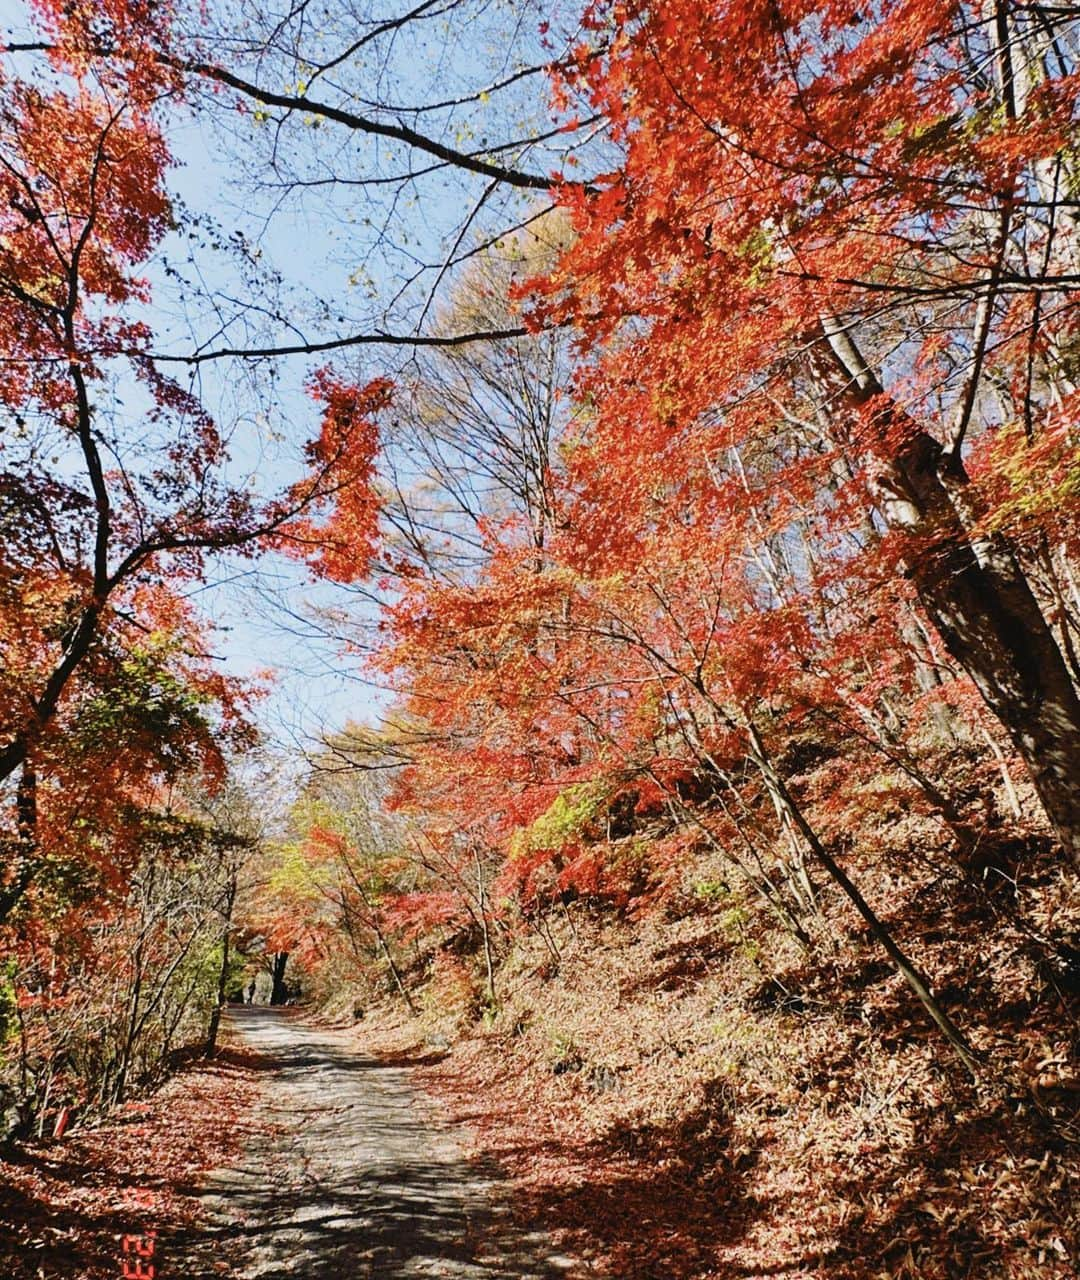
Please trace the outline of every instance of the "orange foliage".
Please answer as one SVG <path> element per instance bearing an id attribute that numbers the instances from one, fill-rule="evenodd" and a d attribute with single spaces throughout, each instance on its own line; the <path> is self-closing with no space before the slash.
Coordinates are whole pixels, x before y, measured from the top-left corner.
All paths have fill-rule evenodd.
<path id="1" fill-rule="evenodd" d="M 311 376 L 308 385 L 310 396 L 324 406 L 320 436 L 307 449 L 312 475 L 293 490 L 294 498 L 303 504 L 305 514 L 284 524 L 279 535 L 282 549 L 308 560 L 314 572 L 341 582 L 355 582 L 368 574 L 376 543 L 378 510 L 372 489 L 378 438 L 373 416 L 390 404 L 391 384 L 382 378 L 361 387 L 343 381 L 326 367 Z M 313 519 L 311 512 L 329 510 L 322 522 Z"/>

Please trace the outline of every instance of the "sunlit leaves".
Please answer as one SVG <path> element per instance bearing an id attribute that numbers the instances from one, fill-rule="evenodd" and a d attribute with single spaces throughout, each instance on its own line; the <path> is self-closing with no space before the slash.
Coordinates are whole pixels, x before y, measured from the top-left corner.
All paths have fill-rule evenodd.
<path id="1" fill-rule="evenodd" d="M 378 438 L 374 417 L 390 403 L 391 383 L 381 379 L 360 387 L 339 378 L 326 367 L 313 375 L 308 384 L 309 394 L 323 406 L 321 433 L 307 448 L 312 475 L 293 490 L 294 501 L 302 505 L 303 515 L 283 525 L 279 545 L 308 559 L 317 572 L 340 582 L 354 582 L 368 574 L 376 540 L 378 508 L 373 486 Z"/>

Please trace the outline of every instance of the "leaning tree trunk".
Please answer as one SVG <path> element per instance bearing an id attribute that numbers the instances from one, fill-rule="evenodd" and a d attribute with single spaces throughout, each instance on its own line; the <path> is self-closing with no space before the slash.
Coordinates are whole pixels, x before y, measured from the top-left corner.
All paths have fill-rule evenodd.
<path id="1" fill-rule="evenodd" d="M 1026 765 L 1044 811 L 1069 858 L 1080 869 L 1080 700 L 1063 656 L 1007 537 L 976 532 L 971 512 L 968 480 L 957 452 L 950 452 L 891 403 L 849 336 L 826 331 L 828 343 L 845 378 L 842 396 L 853 410 L 872 413 L 877 421 L 875 484 L 882 513 L 890 528 L 906 533 L 913 542 L 905 566 L 923 608 L 936 627 L 949 654 L 970 677 Z"/>
<path id="2" fill-rule="evenodd" d="M 746 725 L 751 757 L 771 793 L 775 796 L 817 860 L 842 891 L 867 925 L 871 934 L 888 956 L 972 1076 L 978 1080 L 980 1070 L 979 1056 L 934 995 L 930 983 L 899 945 L 888 928 L 834 858 L 816 833 L 773 763 L 760 735 L 748 715 Z"/>
<path id="3" fill-rule="evenodd" d="M 925 460 L 914 457 L 904 468 L 915 492 L 941 506 L 943 516 L 952 515 L 957 527 L 928 555 L 920 556 L 909 569 L 920 599 L 950 653 L 972 679 L 986 703 L 1004 727 L 1018 754 L 1023 758 L 1043 808 L 1064 848 L 1080 867 L 1080 700 L 1061 650 L 1016 559 L 1004 538 L 994 536 L 977 549 L 965 536 L 943 478 L 935 470 L 932 451 L 922 449 Z"/>

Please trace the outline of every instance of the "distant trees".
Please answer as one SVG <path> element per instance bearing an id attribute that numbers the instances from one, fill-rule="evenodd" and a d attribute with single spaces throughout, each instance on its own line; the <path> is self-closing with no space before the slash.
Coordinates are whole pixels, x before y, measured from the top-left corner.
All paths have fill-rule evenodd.
<path id="1" fill-rule="evenodd" d="M 380 736 L 347 728 L 329 738 L 324 750 L 316 756 L 291 809 L 289 839 L 281 851 L 273 889 L 278 898 L 298 904 L 309 923 L 320 925 L 321 955 L 310 947 L 301 962 L 307 961 L 315 986 L 324 998 L 335 995 L 334 987 L 362 982 L 375 972 L 380 983 L 394 991 L 412 1013 L 416 1010 L 404 980 L 402 946 L 408 939 L 398 907 L 421 887 L 422 872 L 410 856 L 405 830 L 383 811 L 383 789 L 375 773 L 354 768 L 355 752 L 370 762 L 379 750 Z"/>
<path id="2" fill-rule="evenodd" d="M 419 6 L 389 16 L 358 3 L 313 17 L 305 2 L 269 16 L 241 0 L 209 11 L 45 5 L 53 54 L 71 74 L 96 69 L 83 98 L 35 96 L 11 82 L 5 279 L 18 359 L 4 391 L 23 451 L 10 494 L 10 677 L 4 686 L 10 849 L 28 849 L 54 742 L 79 749 L 67 720 L 81 680 L 110 680 L 107 647 L 121 668 L 159 610 L 187 636 L 168 583 L 199 578 L 205 552 L 273 545 L 306 557 L 318 573 L 378 596 L 382 614 L 362 640 L 378 676 L 401 691 L 390 802 L 415 825 L 426 893 L 445 875 L 443 919 L 474 918 L 490 957 L 493 921 L 537 922 L 579 896 L 630 911 L 664 899 L 703 850 L 719 856 L 806 949 L 818 945 L 825 878 L 844 894 L 964 1057 L 969 1051 L 842 861 L 884 791 L 932 816 L 957 872 L 975 881 L 991 844 L 1037 824 L 1017 764 L 1070 865 L 1080 858 L 1080 594 L 1077 587 L 1077 16 L 1035 4 L 889 0 L 871 12 L 846 0 L 773 4 L 589 3 L 561 35 L 544 24 L 462 60 L 486 5 Z M 282 197 L 358 219 L 354 280 L 372 300 L 293 316 L 269 286 L 254 304 L 224 303 L 215 335 L 171 360 L 201 363 L 381 344 L 417 348 L 391 379 L 359 380 L 325 368 L 308 381 L 326 411 L 305 478 L 263 502 L 224 481 L 225 442 L 129 314 L 140 288 L 131 274 L 163 235 L 169 215 L 155 85 L 207 112 L 225 103 L 252 176 Z M 333 870 L 303 946 L 334 921 L 397 975 L 387 912 L 408 886 L 373 883 L 363 844 L 327 814 L 308 825 Z M 156 435 L 143 454 L 89 391 L 124 360 L 138 373 Z M 57 437 L 74 461 L 46 484 L 39 442 Z M 446 81 L 418 97 L 416 62 L 443 58 Z M 75 153 L 59 173 L 43 140 L 61 132 Z M 428 220 L 412 245 L 401 210 L 411 200 Z M 1009 813 L 996 806 L 990 778 L 1005 780 Z M 550 106 L 528 91 L 549 74 Z M 961 783 L 948 753 L 969 760 Z"/>
<path id="3" fill-rule="evenodd" d="M 608 170 L 588 183 L 555 184 L 574 235 L 555 267 L 515 286 L 538 328 L 569 325 L 589 348 L 575 375 L 573 426 L 561 419 L 544 463 L 544 539 L 530 536 L 528 511 L 498 499 L 472 523 L 480 534 L 458 574 L 418 565 L 389 602 L 379 669 L 401 684 L 419 744 L 399 783 L 399 803 L 430 809 L 432 829 L 501 850 L 506 880 L 526 902 L 575 893 L 624 902 L 656 890 L 693 847 L 717 845 L 799 938 L 813 944 L 822 871 L 839 885 L 963 1055 L 969 1052 L 835 856 L 866 816 L 864 782 L 889 770 L 911 802 L 934 813 L 968 873 L 1004 824 L 983 788 L 945 783 L 928 744 L 981 726 L 979 699 L 998 721 L 1068 859 L 1080 850 L 1075 569 L 1074 236 L 1069 172 L 1075 137 L 1075 27 L 1071 17 L 1044 23 L 1025 8 L 895 3 L 869 17 L 850 5 L 798 5 L 775 11 L 675 5 L 589 6 L 583 39 L 555 77 L 564 107 L 602 115 L 611 147 Z M 483 439 L 507 431 L 514 410 L 499 406 Z M 439 410 L 424 426 L 439 440 Z"/>
<path id="4" fill-rule="evenodd" d="M 191 387 L 163 373 L 150 358 L 153 257 L 184 219 L 167 190 L 166 110 L 181 84 L 162 59 L 169 39 L 167 17 L 150 5 L 31 5 L 46 38 L 6 58 L 0 77 L 0 321 L 6 334 L 0 367 L 0 940 L 7 1005 L 0 1033 L 0 1077 L 42 1121 L 62 1084 L 83 1104 L 112 1102 L 158 1073 L 182 1043 L 208 1034 L 211 1048 L 230 971 L 229 930 L 242 840 L 177 802 L 182 786 L 212 795 L 223 782 L 228 758 L 252 745 L 251 688 L 217 668 L 204 623 L 189 600 L 218 556 L 275 548 L 301 556 L 332 556 L 346 526 L 354 566 L 363 529 L 374 525 L 370 486 L 377 411 L 386 395 L 317 370 L 308 384 L 322 418 L 272 493 L 260 493 L 235 469 L 235 425 L 216 422 Z"/>

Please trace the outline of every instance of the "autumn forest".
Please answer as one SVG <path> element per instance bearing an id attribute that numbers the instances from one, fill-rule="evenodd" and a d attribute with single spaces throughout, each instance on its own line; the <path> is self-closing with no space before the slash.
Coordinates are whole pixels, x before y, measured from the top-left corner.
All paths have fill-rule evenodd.
<path id="1" fill-rule="evenodd" d="M 161 1228 L 158 1275 L 515 1277 L 1076 1280 L 1080 1217 L 1080 6 L 1012 0 L 3 0 L 0 63 L 0 1273 L 22 1279 L 156 1274 L 116 1251 L 148 1214 Z M 432 1272 L 406 1229 L 368 1252 L 242 1255 L 206 1263 L 205 1188 L 219 1170 L 273 1148 L 272 1098 L 298 1125 L 293 1040 L 310 1034 L 336 1068 L 354 1052 L 398 1096 L 423 1098 L 466 1146 L 460 1170 L 497 1169 L 496 1193 L 459 1170 L 436 1181 L 505 1200 L 521 1241 L 473 1223 Z"/>

